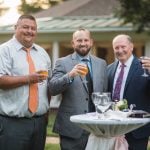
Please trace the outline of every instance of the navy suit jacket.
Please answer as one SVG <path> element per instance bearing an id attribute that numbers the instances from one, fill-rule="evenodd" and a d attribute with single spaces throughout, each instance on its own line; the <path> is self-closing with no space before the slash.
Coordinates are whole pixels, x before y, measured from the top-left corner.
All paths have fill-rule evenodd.
<path id="1" fill-rule="evenodd" d="M 139 61 L 138 58 L 134 57 L 130 68 L 129 71 L 125 85 L 123 96 L 124 99 L 127 99 L 128 103 L 128 105 L 132 104 L 136 104 L 136 110 L 144 110 L 148 112 L 150 112 L 150 76 L 148 77 L 142 77 L 141 75 L 143 74 L 143 70 Z M 118 63 L 118 61 L 116 61 L 108 66 L 107 70 L 108 78 L 108 89 L 111 93 L 112 92 L 115 73 Z M 149 124 L 142 127 L 131 132 L 135 138 L 141 138 L 148 137 L 150 134 L 150 124 Z"/>

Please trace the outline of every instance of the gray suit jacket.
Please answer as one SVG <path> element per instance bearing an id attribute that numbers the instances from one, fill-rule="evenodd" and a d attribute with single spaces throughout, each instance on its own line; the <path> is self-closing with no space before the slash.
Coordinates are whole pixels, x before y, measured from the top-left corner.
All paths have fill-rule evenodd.
<path id="1" fill-rule="evenodd" d="M 82 78 L 80 76 L 76 76 L 71 84 L 67 73 L 71 71 L 74 66 L 79 63 L 76 53 L 72 54 L 62 58 L 59 58 L 56 63 L 53 72 L 51 80 L 49 82 L 49 92 L 53 95 L 62 94 L 62 99 L 56 118 L 53 130 L 61 135 L 62 135 L 74 138 L 79 138 L 81 135 L 83 130 L 76 125 L 70 121 L 70 116 L 79 114 L 83 114 L 87 112 L 88 112 L 88 104 L 89 96 L 87 86 L 82 82 Z M 106 91 L 107 87 L 106 63 L 105 61 L 97 57 L 90 55 L 92 65 L 93 75 L 93 91 L 95 92 L 99 92 Z"/>

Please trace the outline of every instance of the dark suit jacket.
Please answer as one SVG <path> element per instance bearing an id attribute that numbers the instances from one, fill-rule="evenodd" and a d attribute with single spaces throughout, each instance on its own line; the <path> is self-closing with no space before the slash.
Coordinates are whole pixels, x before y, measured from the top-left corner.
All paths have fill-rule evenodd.
<path id="1" fill-rule="evenodd" d="M 88 102 L 89 96 L 87 86 L 86 84 L 82 82 L 82 78 L 79 76 L 74 77 L 74 82 L 70 83 L 67 73 L 71 71 L 74 66 L 80 62 L 77 58 L 76 53 L 74 53 L 70 55 L 62 58 L 59 58 L 56 63 L 53 72 L 52 77 L 49 83 L 49 89 L 52 95 L 62 94 L 62 99 L 54 125 L 54 132 L 58 133 L 61 135 L 74 138 L 79 138 L 81 135 L 83 131 L 82 129 L 70 121 L 70 116 L 74 115 L 83 114 L 87 112 L 88 112 Z M 107 76 L 106 72 L 107 66 L 105 61 L 97 57 L 90 55 L 91 59 L 93 74 L 93 89 L 95 92 L 99 92 L 106 91 L 107 87 Z"/>
<path id="2" fill-rule="evenodd" d="M 150 76 L 148 77 L 142 77 L 141 75 L 143 74 L 143 70 L 139 61 L 138 58 L 134 57 L 134 58 L 129 71 L 125 85 L 125 87 L 123 97 L 125 99 L 127 99 L 128 103 L 128 105 L 132 104 L 136 104 L 136 110 L 144 110 L 148 112 L 150 112 Z M 118 63 L 118 61 L 115 62 L 108 66 L 107 70 L 108 78 L 108 88 L 112 93 L 113 88 L 113 84 L 115 73 Z M 150 134 L 150 124 L 133 131 L 133 136 L 137 137 L 135 138 L 139 138 L 148 137 Z"/>

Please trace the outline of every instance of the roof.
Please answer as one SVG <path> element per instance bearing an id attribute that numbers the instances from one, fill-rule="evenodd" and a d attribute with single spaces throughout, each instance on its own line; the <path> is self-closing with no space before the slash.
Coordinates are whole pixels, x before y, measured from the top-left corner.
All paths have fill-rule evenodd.
<path id="1" fill-rule="evenodd" d="M 123 25 L 121 20 L 112 16 L 100 16 L 102 17 L 95 16 L 91 17 L 87 16 L 81 17 L 77 17 L 73 16 L 75 17 L 57 17 L 51 18 L 53 17 L 41 18 L 37 19 L 38 28 L 38 32 L 41 33 L 57 33 L 68 32 L 72 32 L 78 28 L 83 27 L 89 29 L 90 31 L 97 32 L 104 32 L 117 31 L 131 31 L 132 29 L 132 25 L 130 24 Z M 5 26 L 1 26 L 0 29 L 0 33 L 9 33 L 14 31 L 13 26 L 14 25 L 9 25 Z"/>
<path id="2" fill-rule="evenodd" d="M 55 6 L 48 8 L 50 9 L 43 10 L 37 13 L 33 14 L 36 18 L 47 17 L 52 17 L 69 16 L 98 16 L 109 15 L 113 13 L 116 9 L 118 7 L 119 3 L 117 0 L 69 0 L 64 2 L 63 2 Z"/>

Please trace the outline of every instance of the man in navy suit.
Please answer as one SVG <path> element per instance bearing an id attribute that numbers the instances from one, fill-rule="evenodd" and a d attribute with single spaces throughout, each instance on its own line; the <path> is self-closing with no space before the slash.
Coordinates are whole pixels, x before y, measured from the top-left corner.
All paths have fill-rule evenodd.
<path id="1" fill-rule="evenodd" d="M 120 65 L 123 64 L 125 65 L 123 79 L 120 92 L 120 98 L 118 99 L 127 99 L 128 103 L 128 105 L 133 104 L 137 105 L 136 106 L 135 110 L 143 110 L 149 112 L 150 112 L 150 58 L 148 57 L 147 56 L 145 60 L 142 60 L 142 66 L 140 63 L 139 59 L 132 54 L 134 46 L 131 37 L 127 35 L 121 34 L 123 35 L 118 35 L 114 38 L 112 43 L 114 51 L 115 56 L 118 60 L 108 66 L 108 85 L 109 91 L 111 91 L 113 96 L 114 93 L 115 85 L 120 69 Z M 147 150 L 148 141 L 150 133 L 150 124 L 149 124 L 138 129 L 126 134 L 126 138 L 128 142 L 129 146 L 129 150 Z M 146 68 L 147 72 L 149 76 L 148 77 L 144 77 L 142 76 L 143 72 L 143 68 Z"/>

